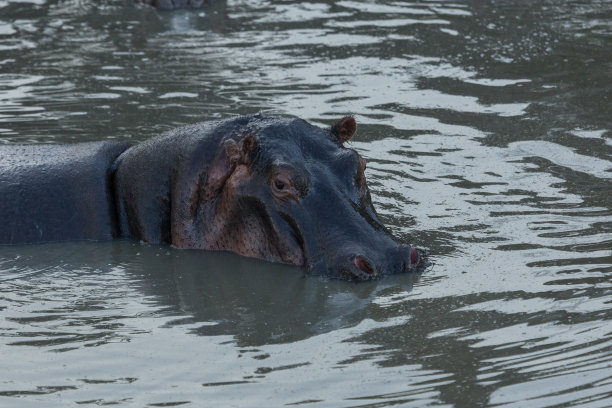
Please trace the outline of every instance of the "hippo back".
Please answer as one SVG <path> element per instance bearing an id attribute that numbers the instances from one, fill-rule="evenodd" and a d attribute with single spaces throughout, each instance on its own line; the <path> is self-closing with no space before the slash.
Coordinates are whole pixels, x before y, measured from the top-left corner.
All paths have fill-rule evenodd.
<path id="1" fill-rule="evenodd" d="M 0 244 L 11 244 L 76 240 L 103 240 L 110 239 L 117 235 L 116 220 L 111 183 L 111 167 L 118 155 L 128 148 L 130 144 L 114 142 L 97 142 L 69 145 L 36 145 L 0 146 Z"/>

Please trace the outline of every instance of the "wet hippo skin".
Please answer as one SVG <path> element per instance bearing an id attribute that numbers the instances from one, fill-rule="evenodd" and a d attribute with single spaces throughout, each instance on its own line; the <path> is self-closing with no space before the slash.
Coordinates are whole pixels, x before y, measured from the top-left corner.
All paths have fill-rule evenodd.
<path id="1" fill-rule="evenodd" d="M 415 269 L 420 261 L 418 251 L 394 238 L 378 219 L 371 201 L 365 177 L 365 160 L 355 151 L 344 146 L 357 130 L 353 117 L 344 117 L 330 129 L 322 129 L 299 119 L 270 117 L 259 114 L 221 121 L 205 122 L 176 129 L 133 146 L 115 141 L 68 145 L 0 146 L 0 245 L 73 240 L 104 240 L 116 237 L 132 237 L 154 244 L 170 244 L 178 248 L 232 251 L 244 256 L 307 267 L 311 273 L 363 280 Z"/>
<path id="2" fill-rule="evenodd" d="M 118 235 L 110 175 L 110 167 L 120 153 L 129 147 L 128 143 L 100 142 L 69 145 L 50 145 L 0 146 L 0 244 L 12 244 L 74 240 L 106 240 Z"/>

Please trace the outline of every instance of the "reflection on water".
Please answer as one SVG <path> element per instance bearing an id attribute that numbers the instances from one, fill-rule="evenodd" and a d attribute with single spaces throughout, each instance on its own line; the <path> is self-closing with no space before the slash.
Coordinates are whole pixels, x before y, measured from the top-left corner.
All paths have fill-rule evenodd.
<path id="1" fill-rule="evenodd" d="M 347 113 L 355 114 L 360 127 L 352 146 L 368 159 L 368 176 L 376 207 L 385 223 L 400 237 L 429 249 L 435 266 L 420 276 L 404 275 L 359 285 L 304 276 L 300 269 L 247 260 L 231 255 L 152 247 L 129 241 L 12 247 L 0 247 L 0 367 L 0 405 L 64 407 L 68 404 L 138 406 L 200 405 L 223 406 L 402 406 L 607 407 L 612 405 L 612 139 L 610 118 L 612 6 L 606 1 L 367 1 L 217 1 L 197 11 L 160 12 L 120 0 L 0 0 L 0 143 L 50 143 L 113 139 L 139 141 L 177 125 L 259 111 L 295 115 L 326 126 Z"/>

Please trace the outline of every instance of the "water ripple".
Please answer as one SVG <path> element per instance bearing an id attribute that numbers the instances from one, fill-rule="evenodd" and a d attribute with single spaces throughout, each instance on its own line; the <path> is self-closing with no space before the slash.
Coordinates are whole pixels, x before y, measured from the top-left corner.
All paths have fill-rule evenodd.
<path id="1" fill-rule="evenodd" d="M 343 115 L 354 114 L 360 129 L 349 144 L 368 160 L 367 177 L 380 217 L 399 238 L 430 250 L 433 266 L 422 275 L 402 275 L 359 286 L 304 276 L 301 270 L 219 254 L 196 253 L 123 241 L 0 248 L 0 344 L 0 364 L 10 374 L 0 379 L 0 398 L 10 406 L 65 406 L 67 401 L 90 405 L 155 406 L 206 404 L 214 406 L 565 406 L 606 407 L 612 404 L 610 320 L 612 316 L 611 128 L 609 111 L 610 77 L 610 4 L 605 1 L 482 2 L 400 1 L 276 2 L 265 0 L 214 1 L 203 9 L 162 12 L 121 0 L 91 1 L 0 0 L 0 143 L 62 143 L 109 139 L 140 141 L 178 125 L 260 111 L 299 116 L 326 128 Z"/>

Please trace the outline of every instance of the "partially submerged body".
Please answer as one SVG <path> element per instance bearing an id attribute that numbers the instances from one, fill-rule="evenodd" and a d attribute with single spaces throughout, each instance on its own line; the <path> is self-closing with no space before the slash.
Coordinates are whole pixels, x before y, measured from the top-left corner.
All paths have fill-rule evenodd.
<path id="1" fill-rule="evenodd" d="M 10 244 L 80 240 L 108 240 L 118 235 L 111 180 L 111 166 L 117 157 L 131 145 L 126 143 L 110 142 L 96 142 L 68 145 L 26 145 L 22 146 L 0 145 L 0 244 Z"/>
<path id="2" fill-rule="evenodd" d="M 356 279 L 370 279 L 387 274 L 414 270 L 421 259 L 416 250 L 397 241 L 380 222 L 372 205 L 365 178 L 365 161 L 357 152 L 342 145 L 356 132 L 355 120 L 349 117 L 342 119 L 330 131 L 315 127 L 302 120 L 252 115 L 222 121 L 206 122 L 177 129 L 134 146 L 120 143 L 107 142 L 60 146 L 6 146 L 0 148 L 0 244 L 11 244 L 85 239 L 102 240 L 117 237 L 134 237 L 150 243 L 171 244 L 177 247 L 232 251 L 241 255 L 307 267 L 313 273 Z"/>

